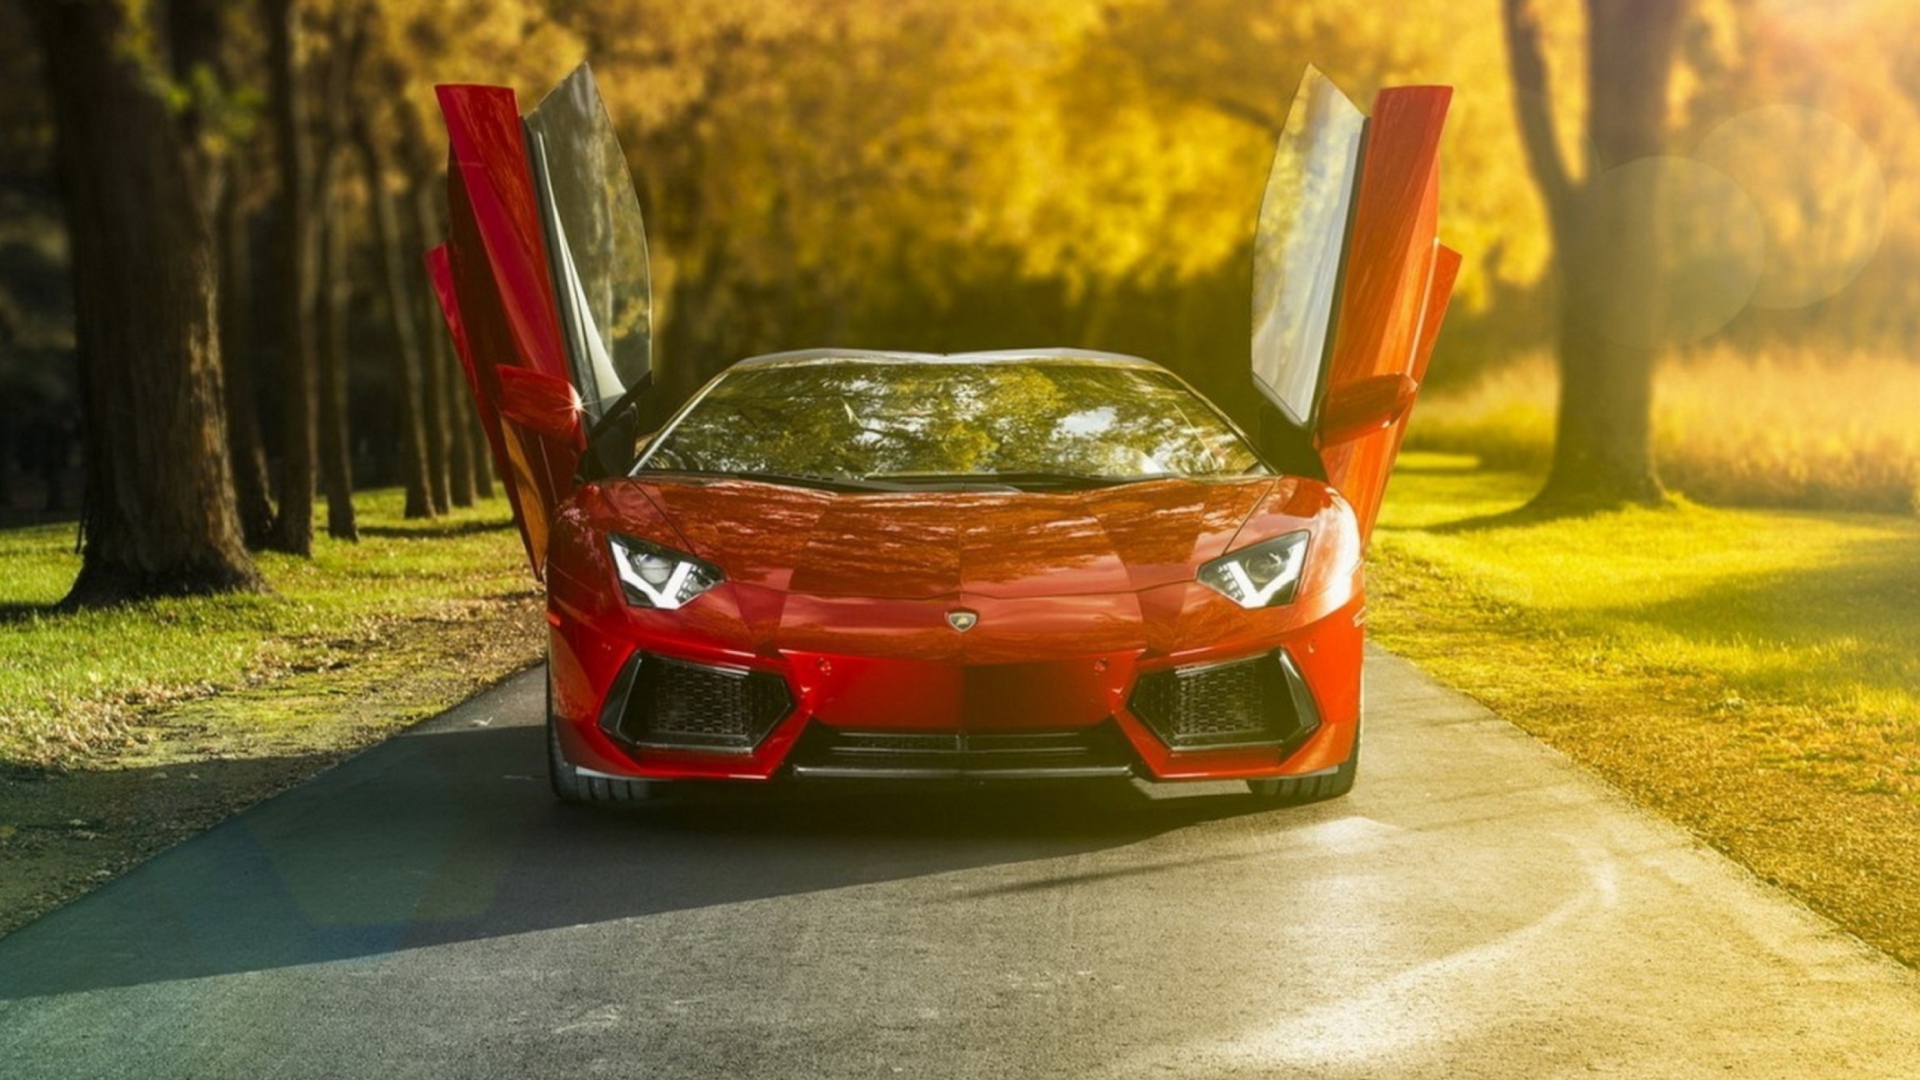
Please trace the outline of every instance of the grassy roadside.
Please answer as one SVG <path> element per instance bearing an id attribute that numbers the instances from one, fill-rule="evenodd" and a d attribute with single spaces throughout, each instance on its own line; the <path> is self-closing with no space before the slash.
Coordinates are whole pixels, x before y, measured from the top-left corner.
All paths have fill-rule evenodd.
<path id="1" fill-rule="evenodd" d="M 1920 966 L 1920 519 L 1894 515 L 1710 509 L 1691 505 L 1656 511 L 1631 510 L 1566 520 L 1530 522 L 1512 513 L 1538 485 L 1524 473 L 1478 471 L 1471 458 L 1409 453 L 1395 475 L 1375 540 L 1371 627 L 1378 641 L 1412 659 L 1904 962 Z"/>
<path id="2" fill-rule="evenodd" d="M 270 554 L 259 558 L 271 595 L 165 600 L 112 611 L 70 615 L 49 612 L 77 571 L 70 525 L 0 531 L 0 844 L 0 933 L 11 930 L 153 853 L 423 717 L 434 714 L 537 658 L 543 641 L 540 600 L 503 499 L 430 522 L 404 521 L 399 492 L 375 492 L 356 498 L 364 537 L 358 545 L 318 539 L 312 561 Z"/>
<path id="3" fill-rule="evenodd" d="M 1699 502 L 1712 505 L 1825 510 L 1857 510 L 1920 515 L 1920 426 L 1911 421 L 1920 408 L 1920 364 L 1908 357 L 1780 352 L 1751 355 L 1724 348 L 1668 357 L 1657 370 L 1653 414 L 1653 440 L 1663 479 Z M 1557 377 L 1549 356 L 1538 355 L 1485 371 L 1470 384 L 1424 396 L 1408 437 L 1408 449 L 1473 455 L 1497 469 L 1544 469 L 1552 453 Z"/>

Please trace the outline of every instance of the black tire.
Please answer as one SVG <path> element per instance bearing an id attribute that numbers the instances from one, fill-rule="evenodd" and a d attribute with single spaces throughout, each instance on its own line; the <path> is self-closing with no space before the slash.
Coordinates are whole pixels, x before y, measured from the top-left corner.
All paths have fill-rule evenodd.
<path id="1" fill-rule="evenodd" d="M 599 806 L 625 806 L 649 800 L 658 794 L 658 784 L 643 780 L 627 780 L 581 775 L 575 766 L 566 760 L 559 741 L 556 718 L 552 706 L 552 687 L 548 681 L 546 718 L 548 771 L 550 786 L 555 797 L 563 803 Z"/>
<path id="2" fill-rule="evenodd" d="M 1347 760 L 1332 770 L 1304 776 L 1247 781 L 1249 789 L 1256 797 L 1285 805 L 1302 805 L 1330 800 L 1348 794 L 1354 786 L 1360 755 L 1360 732 L 1356 729 L 1354 745 Z"/>

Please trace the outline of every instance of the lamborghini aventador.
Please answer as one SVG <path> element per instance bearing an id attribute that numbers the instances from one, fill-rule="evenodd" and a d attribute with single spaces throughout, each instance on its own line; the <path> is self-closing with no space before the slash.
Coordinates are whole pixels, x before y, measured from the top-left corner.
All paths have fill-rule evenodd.
<path id="1" fill-rule="evenodd" d="M 1297 95 L 1273 164 L 1256 232 L 1251 377 L 1264 409 L 1256 432 L 1244 431 L 1173 373 L 1144 359 L 1062 348 L 948 355 L 821 348 L 742 360 L 721 371 L 649 432 L 639 428 L 655 383 L 645 237 L 627 166 L 590 74 L 583 65 L 523 120 L 510 90 L 469 85 L 439 88 L 450 135 L 450 237 L 427 262 L 514 506 L 532 568 L 547 585 L 549 634 L 548 760 L 553 791 L 565 801 L 629 802 L 678 780 L 1139 778 L 1147 781 L 1232 780 L 1295 802 L 1349 791 L 1358 763 L 1365 608 L 1362 554 L 1451 290 L 1458 257 L 1435 241 L 1438 139 L 1450 91 L 1430 86 L 1382 90 L 1369 118 L 1312 70 Z"/>

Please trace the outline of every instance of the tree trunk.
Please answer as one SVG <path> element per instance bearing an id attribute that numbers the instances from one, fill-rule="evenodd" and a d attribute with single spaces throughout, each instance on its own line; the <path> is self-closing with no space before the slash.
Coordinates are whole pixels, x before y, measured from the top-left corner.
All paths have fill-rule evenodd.
<path id="1" fill-rule="evenodd" d="M 195 184 L 197 198 L 205 220 L 212 221 L 230 183 L 228 154 L 215 152 L 206 137 L 209 120 L 200 92 L 209 78 L 223 84 L 228 80 L 222 57 L 224 3 L 219 0 L 172 0 L 164 5 L 165 31 L 173 78 L 178 86 L 187 90 L 185 107 L 180 111 L 179 129 L 188 154 L 189 174 Z"/>
<path id="2" fill-rule="evenodd" d="M 348 93 L 365 37 L 349 26 L 348 12 L 336 11 L 332 25 L 322 96 L 322 137 L 314 184 L 316 207 L 312 241 L 318 256 L 316 345 L 317 352 L 319 475 L 327 503 L 327 532 L 333 538 L 356 543 L 359 538 L 354 506 L 347 390 L 347 307 L 352 293 L 348 261 L 347 226 L 337 178 L 346 147 Z"/>
<path id="3" fill-rule="evenodd" d="M 1608 170 L 1661 153 L 1666 134 L 1666 104 L 1680 12 L 1680 0 L 1585 0 L 1588 26 L 1588 160 L 1584 177 L 1575 178 L 1562 158 L 1553 123 L 1547 72 L 1531 0 L 1503 0 L 1503 14 L 1514 87 L 1516 112 L 1529 163 L 1546 205 L 1560 284 L 1559 345 L 1560 387 L 1554 457 L 1549 478 L 1532 505 L 1542 509 L 1664 502 L 1650 444 L 1652 387 L 1658 336 L 1657 304 L 1660 290 L 1656 204 L 1653 172 L 1624 184 Z"/>
<path id="4" fill-rule="evenodd" d="M 321 221 L 321 301 L 318 324 L 320 476 L 328 505 L 327 530 L 330 537 L 357 543 L 359 537 L 352 495 L 351 445 L 347 410 L 346 313 L 351 291 L 347 263 L 346 224 L 337 190 L 325 194 L 328 204 Z"/>
<path id="5" fill-rule="evenodd" d="M 476 499 L 492 500 L 495 494 L 493 486 L 493 464 L 490 449 L 475 406 L 468 397 L 464 411 L 464 435 L 468 448 L 468 455 L 472 465 Z"/>
<path id="6" fill-rule="evenodd" d="M 85 415 L 86 476 L 83 562 L 65 606 L 95 606 L 152 596 L 258 589 L 262 583 L 243 546 L 234 505 L 224 426 L 211 237 L 189 168 L 187 147 L 150 70 L 142 69 L 125 8 L 117 3 L 37 0 L 28 6 L 41 42 L 57 134 L 57 157 L 70 243 L 82 407 Z"/>
<path id="7" fill-rule="evenodd" d="M 235 159 L 239 149 L 215 150 L 207 137 L 210 120 L 200 93 L 210 78 L 223 94 L 232 80 L 222 48 L 228 14 L 222 0 L 174 0 L 166 5 L 167 35 L 175 80 L 194 91 L 181 117 L 182 134 L 188 146 L 203 212 L 213 224 L 217 258 L 217 311 L 223 374 L 225 414 L 236 501 L 243 537 L 250 550 L 267 546 L 275 523 L 247 341 L 251 279 L 250 238 Z M 220 129 L 213 134 L 230 140 L 235 132 Z"/>
<path id="8" fill-rule="evenodd" d="M 447 431 L 448 498 L 452 507 L 472 507 L 476 494 L 475 447 L 471 433 L 476 431 L 469 391 L 460 363 L 452 357 L 450 343 L 438 311 L 420 311 L 427 354 L 441 381 Z M 423 303 L 437 305 L 437 300 L 428 294 Z"/>
<path id="9" fill-rule="evenodd" d="M 445 350 L 439 347 L 441 337 L 428 331 L 426 348 L 421 349 L 422 370 L 422 417 L 425 427 L 428 473 L 432 504 L 435 514 L 445 514 L 451 507 L 451 401 L 447 393 L 449 386 Z M 418 314 L 419 306 L 416 302 L 408 313 L 410 318 Z M 410 297 L 419 297 L 420 288 L 408 289 Z M 412 281 L 421 277 L 417 272 L 408 279 Z"/>
<path id="10" fill-rule="evenodd" d="M 472 407 L 465 401 L 469 392 L 456 364 L 449 359 L 443 365 L 448 374 L 446 398 L 451 426 L 448 458 L 450 474 L 449 498 L 453 507 L 470 507 L 474 504 L 476 492 L 472 446 L 467 434 L 471 426 L 465 413 Z M 433 350 L 445 355 L 447 348 L 445 335 L 429 329 L 427 335 Z"/>
<path id="11" fill-rule="evenodd" d="M 282 454 L 279 491 L 280 504 L 272 548 L 302 556 L 311 556 L 316 455 L 316 408 L 317 390 L 312 329 L 316 279 L 310 217 L 313 211 L 312 186 L 304 97 L 300 84 L 296 0 L 260 0 L 260 14 L 266 30 L 269 74 L 269 111 L 274 128 L 281 185 L 281 212 L 278 222 L 278 283 L 282 299 L 278 331 L 282 378 Z"/>
<path id="12" fill-rule="evenodd" d="M 386 161 L 363 108 L 355 110 L 351 131 L 364 166 L 369 199 L 373 212 L 380 270 L 398 348 L 402 479 L 406 494 L 404 517 L 411 518 L 431 517 L 435 514 L 429 475 L 428 434 L 424 410 L 420 349 L 407 270 L 415 263 L 402 255 L 404 239 L 397 212 L 386 184 Z"/>
<path id="13" fill-rule="evenodd" d="M 445 513 L 453 506 L 456 405 L 468 392 L 453 380 L 464 379 L 447 353 L 445 332 L 437 332 L 437 303 L 422 273 L 417 270 L 406 277 L 419 336 L 423 394 L 422 400 L 431 495 L 436 512 Z M 402 199 L 411 212 L 404 215 L 402 248 L 408 252 L 423 252 L 437 236 L 445 235 L 434 210 L 434 190 L 444 192 L 444 186 L 421 181 L 422 174 L 430 172 L 423 160 L 423 142 L 416 125 L 403 122 L 399 137 L 411 148 L 402 151 L 402 161 L 409 174 L 409 189 Z"/>
<path id="14" fill-rule="evenodd" d="M 413 291 L 420 299 L 417 309 L 429 366 L 442 381 L 447 448 L 448 492 L 452 506 L 472 506 L 477 497 L 492 498 L 491 476 L 488 467 L 489 453 L 460 360 L 453 355 L 436 297 L 423 283 Z M 424 149 L 427 143 L 419 129 L 418 116 L 403 104 L 405 123 L 401 136 L 413 150 L 407 156 L 417 248 L 424 249 L 447 231 L 437 207 L 445 192 L 445 181 Z"/>
<path id="15" fill-rule="evenodd" d="M 426 398 L 426 422 L 431 441 L 427 449 L 440 448 L 440 461 L 434 464 L 434 504 L 444 511 L 451 505 L 472 505 L 474 501 L 474 478 L 468 443 L 460 424 L 465 422 L 463 403 L 468 396 L 467 379 L 447 346 L 447 334 L 435 330 L 434 307 L 440 306 L 422 273 L 415 273 L 413 295 L 419 298 L 413 307 L 424 321 L 426 376 L 432 387 Z M 415 184 L 413 195 L 417 243 L 412 250 L 427 250 L 430 236 L 445 234 L 434 214 L 434 188 L 445 190 L 444 184 Z"/>
<path id="16" fill-rule="evenodd" d="M 1637 186 L 1602 199 L 1589 199 L 1581 214 L 1586 236 L 1556 240 L 1557 250 L 1572 254 L 1561 267 L 1563 306 L 1559 336 L 1560 385 L 1554 458 L 1547 482 L 1534 502 L 1545 509 L 1626 504 L 1657 505 L 1666 501 L 1651 450 L 1652 387 L 1657 350 L 1648 344 L 1655 330 L 1643 322 L 1650 318 L 1658 276 L 1651 190 Z"/>
<path id="17" fill-rule="evenodd" d="M 219 318 L 220 352 L 225 383 L 225 418 L 233 472 L 237 511 L 244 540 L 249 549 L 265 548 L 272 537 L 275 519 L 269 492 L 268 470 L 253 379 L 251 344 L 248 338 L 252 280 L 251 247 L 248 216 L 242 208 L 236 185 L 229 183 L 223 190 L 219 215 Z"/>

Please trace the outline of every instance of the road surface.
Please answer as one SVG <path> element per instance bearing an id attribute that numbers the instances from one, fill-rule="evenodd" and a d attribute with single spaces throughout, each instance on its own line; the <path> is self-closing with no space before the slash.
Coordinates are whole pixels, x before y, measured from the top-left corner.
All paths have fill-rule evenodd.
<path id="1" fill-rule="evenodd" d="M 1137 785 L 948 792 L 836 787 L 698 794 L 623 816 L 555 805 L 541 776 L 541 672 L 527 673 L 262 805 L 0 942 L 0 1072 L 9 1077 L 1165 1077 L 1920 1077 L 1920 980 L 1623 799 L 1512 727 L 1388 653 L 1369 657 L 1367 755 L 1353 796 L 1311 808 L 1267 810 L 1227 785 L 1149 791 Z"/>

